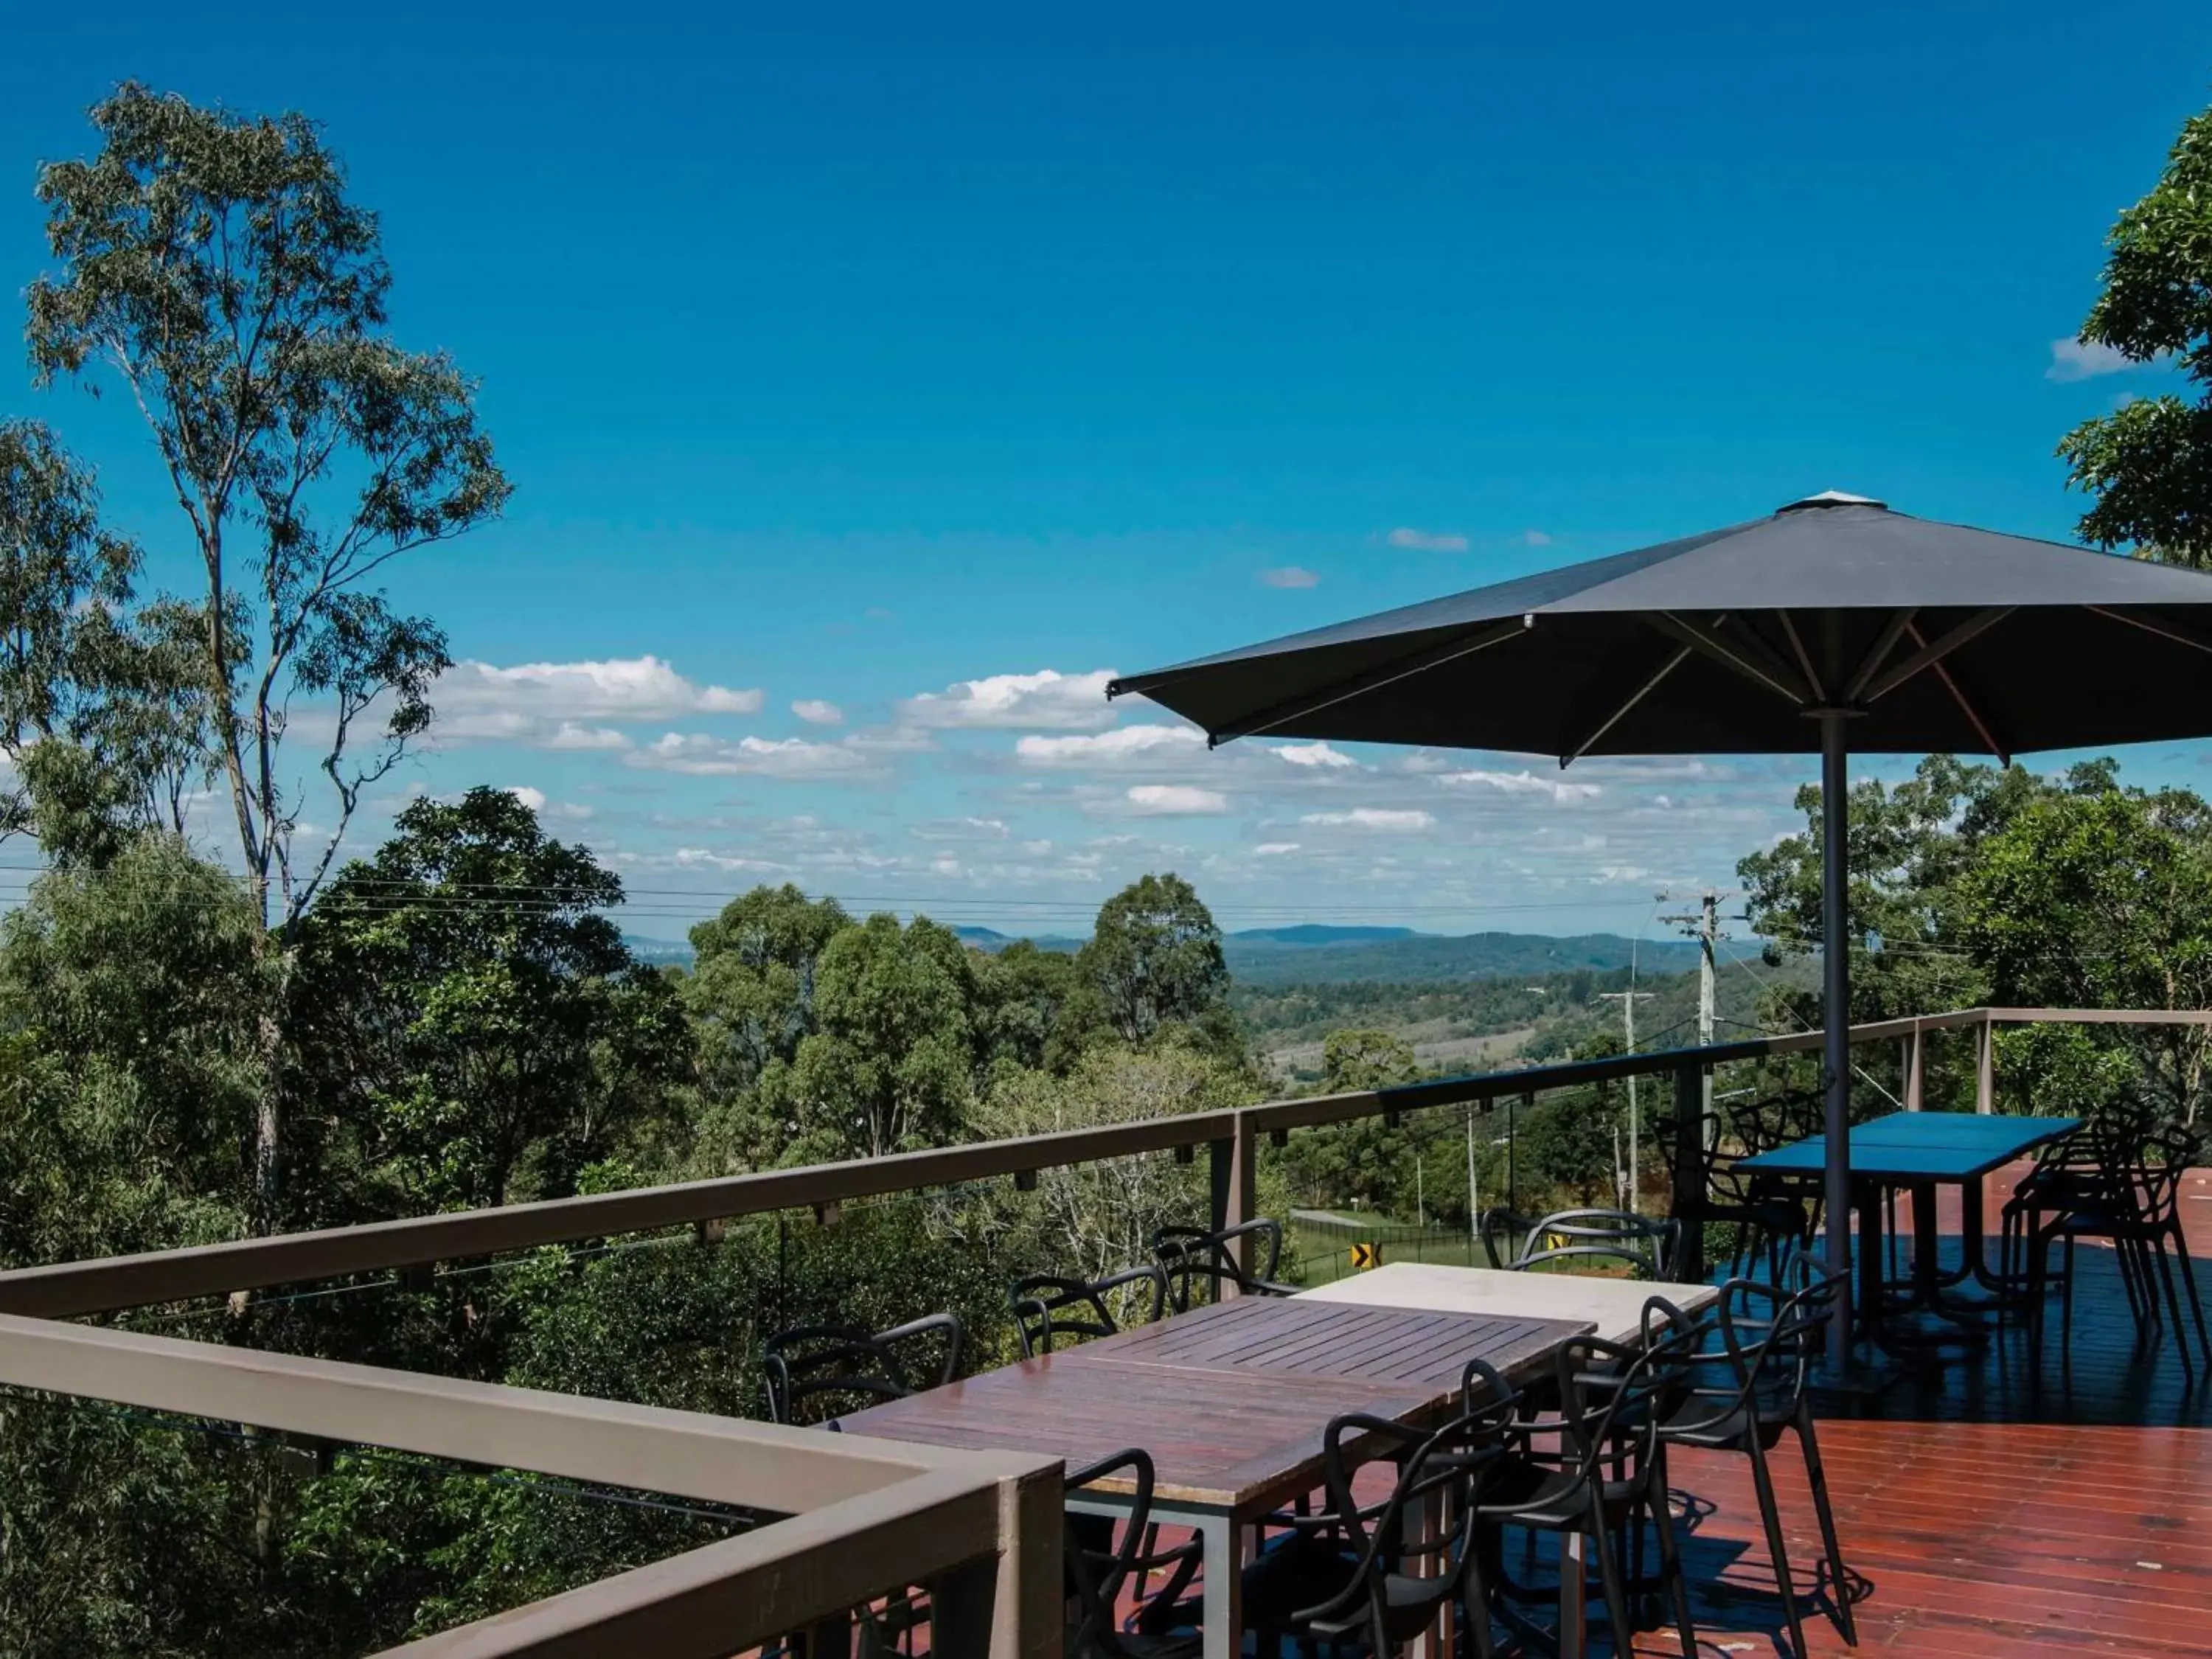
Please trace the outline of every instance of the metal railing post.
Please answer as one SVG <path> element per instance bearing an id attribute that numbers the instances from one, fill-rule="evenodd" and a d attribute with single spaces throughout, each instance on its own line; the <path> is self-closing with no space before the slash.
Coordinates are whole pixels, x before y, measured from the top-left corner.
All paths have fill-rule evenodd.
<path id="1" fill-rule="evenodd" d="M 1911 1112 L 1922 1111 L 1923 1103 L 1923 1034 L 1916 1029 L 1904 1039 L 1904 1109 Z"/>
<path id="2" fill-rule="evenodd" d="M 1706 1068 L 1700 1063 L 1686 1062 L 1678 1066 L 1674 1074 L 1675 1131 L 1673 1212 L 1682 1228 L 1681 1260 L 1675 1277 L 1683 1282 L 1698 1283 L 1705 1277 L 1704 1219 L 1705 1193 L 1705 1161 L 1704 1121 Z"/>
<path id="3" fill-rule="evenodd" d="M 1977 1028 L 1977 1112 L 1982 1115 L 1990 1115 L 1995 1109 L 1994 1048 L 1994 1018 L 1985 1018 Z"/>

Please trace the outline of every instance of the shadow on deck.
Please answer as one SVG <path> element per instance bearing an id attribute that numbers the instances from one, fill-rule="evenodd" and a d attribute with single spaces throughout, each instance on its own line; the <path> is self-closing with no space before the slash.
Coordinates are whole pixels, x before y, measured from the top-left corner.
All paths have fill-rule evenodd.
<path id="1" fill-rule="evenodd" d="M 2201 1355 L 2191 1370 L 2170 1330 L 2139 1345 L 2111 1252 L 2083 1250 L 2069 1364 L 2063 1363 L 2055 1305 L 2039 1366 L 2020 1322 L 2009 1322 L 1984 1346 L 1897 1363 L 1895 1377 L 1875 1395 L 1825 1398 L 1820 1429 L 1847 1565 L 1866 1581 L 1856 1607 L 1861 1650 L 1949 1657 L 2064 1652 L 2170 1656 L 2212 1654 L 2212 1390 Z M 1745 1459 L 1676 1454 L 1672 1483 L 1692 1500 L 1688 1561 L 1703 1653 L 1778 1655 L 1790 1651 Z M 1773 1462 L 1810 1654 L 1850 1653 L 1814 1588 L 1819 1536 L 1793 1437 Z M 2212 1173 L 2184 1188 L 2198 1281 L 2212 1315 Z M 1634 1644 L 1638 1656 L 1678 1653 L 1672 1633 L 1645 1630 Z M 1956 1257 L 1956 1206 L 1945 1212 L 1947 1256 Z M 1990 1180 L 1992 1203 L 2011 1183 L 2002 1175 Z"/>

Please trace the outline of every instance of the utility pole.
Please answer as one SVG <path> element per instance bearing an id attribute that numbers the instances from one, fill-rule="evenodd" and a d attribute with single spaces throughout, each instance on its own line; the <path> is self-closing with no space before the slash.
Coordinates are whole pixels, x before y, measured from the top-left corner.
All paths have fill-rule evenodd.
<path id="1" fill-rule="evenodd" d="M 1470 1268 L 1477 1265 L 1475 1252 L 1480 1230 L 1480 1211 L 1474 1133 L 1475 1104 L 1471 1100 L 1468 1104 L 1466 1121 L 1465 1144 L 1468 1193 L 1469 1251 L 1468 1259 Z"/>
<path id="2" fill-rule="evenodd" d="M 1639 1199 L 1638 1140 L 1640 1122 L 1636 1077 L 1632 1073 L 1627 1080 L 1630 1122 L 1629 1171 L 1629 1210 L 1636 1212 Z M 1624 1018 L 1625 1052 L 1632 1054 L 1636 1050 L 1633 1008 L 1637 1000 L 1648 1000 L 1657 994 L 1629 990 L 1620 993 L 1600 994 L 1600 1000 L 1620 1001 Z"/>
<path id="3" fill-rule="evenodd" d="M 1716 945 L 1719 938 L 1717 906 L 1723 894 L 1710 887 L 1703 892 L 1699 912 L 1662 916 L 1662 921 L 1678 924 L 1700 944 L 1698 1022 L 1699 1046 L 1710 1047 L 1715 1040 L 1716 1004 Z M 1709 1153 L 1717 1143 L 1718 1124 L 1712 1109 L 1713 1078 L 1709 1067 L 1704 1076 L 1702 1106 L 1703 1142 Z"/>

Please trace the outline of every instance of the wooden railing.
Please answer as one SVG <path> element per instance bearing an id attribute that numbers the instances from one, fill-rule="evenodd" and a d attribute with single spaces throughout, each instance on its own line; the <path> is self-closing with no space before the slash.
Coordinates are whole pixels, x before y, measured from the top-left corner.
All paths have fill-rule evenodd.
<path id="1" fill-rule="evenodd" d="M 661 1659 L 718 1659 L 795 1632 L 817 1630 L 816 1647 L 838 1651 L 850 1609 L 902 1584 L 931 1586 L 935 1651 L 956 1659 L 1054 1659 L 1060 1644 L 1060 1465 L 1046 1459 L 948 1451 L 61 1322 L 130 1309 L 671 1228 L 1002 1177 L 1101 1160 L 1207 1149 L 1217 1225 L 1252 1217 L 1259 1137 L 1284 1138 L 1292 1129 L 1456 1105 L 1485 1111 L 1498 1102 L 1636 1076 L 1673 1079 L 1678 1169 L 1702 1157 L 1705 1082 L 1716 1066 L 1820 1050 L 1823 1033 L 1812 1031 L 1237 1108 L 837 1164 L 0 1273 L 0 1382 L 312 1437 L 667 1494 L 786 1516 L 733 1538 L 392 1650 L 410 1659 L 654 1654 Z M 1855 1026 L 1853 1044 L 1899 1041 L 1905 1106 L 1918 1106 L 1925 1035 L 1951 1029 L 1976 1032 L 1978 1108 L 1993 1109 L 1995 1028 L 2032 1022 L 2212 1025 L 2212 1012 L 1976 1008 Z"/>

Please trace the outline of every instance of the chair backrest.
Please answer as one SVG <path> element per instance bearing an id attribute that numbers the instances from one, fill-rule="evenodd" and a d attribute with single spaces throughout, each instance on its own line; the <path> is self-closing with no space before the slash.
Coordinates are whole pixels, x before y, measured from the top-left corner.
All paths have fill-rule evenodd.
<path id="1" fill-rule="evenodd" d="M 1142 1550 L 1150 1521 L 1156 1469 L 1148 1453 L 1131 1447 L 1066 1475 L 1063 1493 L 1073 1495 L 1126 1471 L 1133 1489 L 1121 1500 L 1127 1504 L 1119 1544 L 1115 1543 L 1113 1523 L 1068 1510 L 1064 1516 L 1063 1570 L 1066 1599 L 1076 1605 L 1077 1622 L 1066 1634 L 1066 1650 L 1069 1656 L 1103 1654 L 1112 1659 L 1128 1659 L 1127 1645 L 1121 1641 L 1118 1612 L 1134 1560 Z"/>
<path id="2" fill-rule="evenodd" d="M 951 1382 L 957 1374 L 964 1341 L 964 1327 L 956 1315 L 944 1311 L 874 1334 L 850 1327 L 827 1325 L 794 1327 L 772 1335 L 764 1343 L 763 1370 L 770 1420 L 786 1424 L 818 1425 L 838 1415 Z M 927 1349 L 937 1340 L 944 1343 L 941 1364 L 927 1364 Z"/>
<path id="3" fill-rule="evenodd" d="M 2181 1185 L 2189 1169 L 2202 1162 L 2203 1142 L 2192 1129 L 2173 1123 L 2148 1138 L 2137 1165 L 2135 1182 L 2139 1218 L 2145 1224 L 2166 1228 L 2178 1223 Z"/>
<path id="4" fill-rule="evenodd" d="M 1164 1270 L 1158 1264 L 1145 1264 L 1093 1281 L 1054 1275 L 1032 1275 L 1013 1281 L 1008 1291 L 1024 1358 L 1051 1352 L 1056 1340 L 1097 1338 L 1117 1334 L 1125 1322 L 1109 1298 L 1119 1291 L 1126 1293 L 1115 1299 L 1133 1305 L 1140 1323 L 1159 1319 L 1168 1296 L 1168 1282 Z"/>
<path id="5" fill-rule="evenodd" d="M 1492 1206 L 1483 1211 L 1477 1222 L 1485 1253 L 1492 1268 L 1507 1268 L 1514 1262 L 1535 1224 L 1535 1218 L 1504 1206 Z"/>
<path id="6" fill-rule="evenodd" d="M 1677 1218 L 1644 1217 L 1613 1209 L 1580 1209 L 1555 1212 L 1536 1221 L 1510 1267 L 1522 1271 L 1547 1262 L 1561 1262 L 1573 1269 L 1608 1265 L 1626 1266 L 1638 1277 L 1658 1281 L 1668 1279 L 1680 1254 L 1681 1224 Z"/>
<path id="7" fill-rule="evenodd" d="M 1325 1430 L 1323 1470 L 1327 1513 L 1300 1521 L 1302 1528 L 1336 1533 L 1357 1564 L 1340 1589 L 1296 1614 L 1300 1620 L 1341 1621 L 1364 1604 L 1378 1620 L 1386 1605 L 1389 1574 L 1415 1575 L 1413 1562 L 1425 1560 L 1433 1565 L 1418 1575 L 1436 1596 L 1453 1594 L 1474 1550 L 1474 1506 L 1464 1504 L 1449 1530 L 1433 1535 L 1408 1535 L 1408 1527 L 1429 1508 L 1422 1501 L 1438 1492 L 1462 1491 L 1502 1453 L 1504 1430 L 1519 1411 L 1519 1397 L 1486 1362 L 1472 1362 L 1462 1381 L 1462 1397 L 1478 1402 L 1437 1427 L 1423 1430 L 1391 1419 L 1357 1413 L 1334 1418 Z M 1388 1459 L 1398 1468 L 1389 1497 L 1362 1505 L 1353 1483 L 1361 1467 Z"/>
<path id="8" fill-rule="evenodd" d="M 1234 1284 L 1245 1291 L 1272 1291 L 1283 1246 L 1280 1224 L 1262 1217 L 1218 1232 L 1190 1227 L 1164 1226 L 1154 1231 L 1155 1256 L 1166 1279 L 1168 1304 L 1176 1312 L 1187 1311 L 1194 1304 L 1194 1288 L 1201 1281 L 1211 1287 L 1212 1298 L 1218 1299 L 1224 1283 Z M 1257 1267 L 1240 1267 L 1233 1249 L 1237 1243 L 1247 1239 L 1258 1241 L 1263 1257 Z"/>
<path id="9" fill-rule="evenodd" d="M 1704 1330 L 1719 1336 L 1717 1352 L 1707 1342 L 1698 1349 L 1700 1361 L 1724 1360 L 1735 1388 L 1734 1395 L 1707 1391 L 1708 1411 L 1691 1415 L 1720 1422 L 1738 1408 L 1750 1407 L 1765 1418 L 1795 1414 L 1808 1385 L 1811 1370 L 1822 1352 L 1826 1325 L 1836 1315 L 1844 1282 L 1808 1252 L 1797 1249 L 1785 1257 L 1773 1282 L 1735 1278 L 1723 1285 Z"/>
<path id="10" fill-rule="evenodd" d="M 1569 1340 L 1556 1354 L 1556 1379 L 1564 1452 L 1574 1466 L 1570 1472 L 1586 1481 L 1605 1480 L 1609 1471 L 1627 1468 L 1629 1479 L 1640 1474 L 1656 1449 L 1661 1425 L 1695 1386 L 1697 1325 L 1662 1303 L 1673 1318 L 1656 1321 L 1648 1304 L 1645 1320 L 1651 1333 L 1640 1348 L 1589 1335 Z"/>

